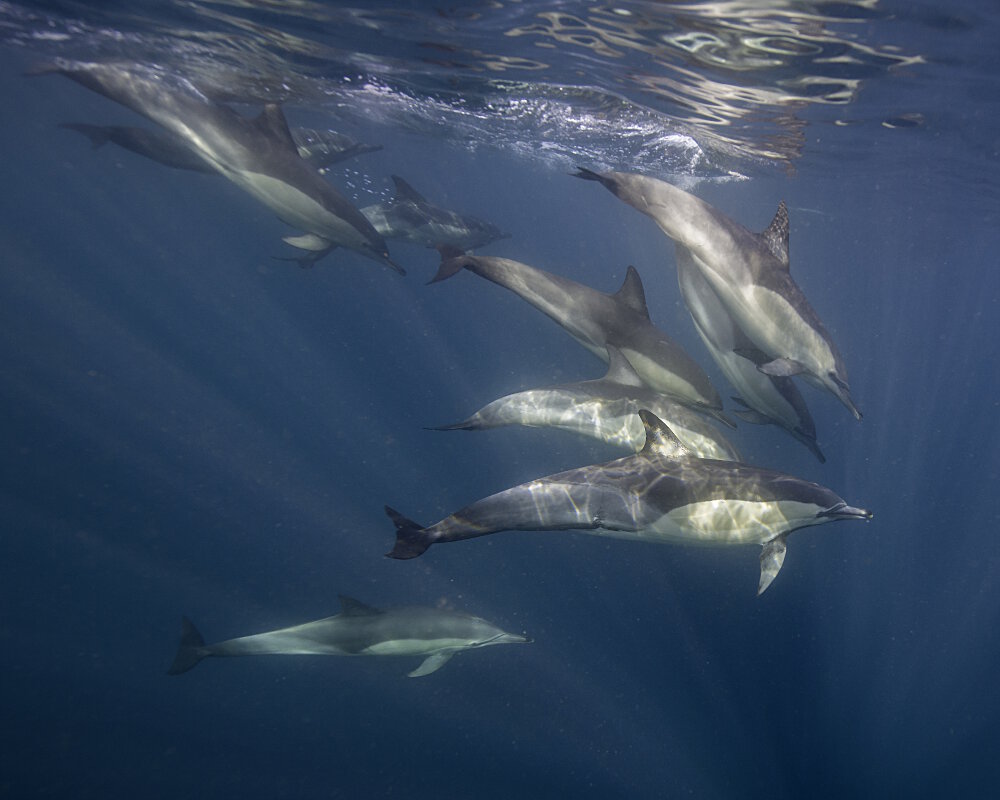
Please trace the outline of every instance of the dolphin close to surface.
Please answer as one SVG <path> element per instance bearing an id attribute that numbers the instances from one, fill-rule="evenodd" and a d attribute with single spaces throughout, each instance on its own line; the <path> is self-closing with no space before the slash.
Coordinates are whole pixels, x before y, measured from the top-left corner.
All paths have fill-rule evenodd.
<path id="1" fill-rule="evenodd" d="M 303 231 L 304 235 L 285 237 L 285 242 L 310 252 L 300 263 L 310 265 L 337 246 L 351 249 L 403 273 L 391 260 L 383 239 L 355 207 L 300 156 L 280 107 L 268 104 L 257 118 L 245 118 L 226 106 L 211 101 L 186 79 L 136 64 L 61 62 L 33 73 L 58 72 L 157 123 L 187 145 L 198 158 L 271 209 L 283 222 Z"/>
<path id="2" fill-rule="evenodd" d="M 331 617 L 268 632 L 207 644 L 190 620 L 183 618 L 181 642 L 168 674 L 174 675 L 189 671 L 204 658 L 255 655 L 418 656 L 426 657 L 408 676 L 418 677 L 430 674 L 441 668 L 456 653 L 489 645 L 531 642 L 526 636 L 507 633 L 481 618 L 448 610 L 415 607 L 380 610 L 366 605 L 350 597 L 340 596 L 342 613 Z"/>
<path id="3" fill-rule="evenodd" d="M 214 175 L 220 173 L 194 151 L 180 136 L 165 129 L 150 129 L 141 127 L 112 125 L 104 126 L 75 122 L 60 123 L 59 127 L 77 132 L 87 137 L 94 149 L 102 147 L 109 142 L 171 168 L 188 170 Z M 333 164 L 352 157 L 381 149 L 381 145 L 365 145 L 334 131 L 320 131 L 312 129 L 294 127 L 289 130 L 300 157 L 321 172 Z"/>
<path id="4" fill-rule="evenodd" d="M 666 182 L 635 174 L 615 172 L 598 173 L 580 168 L 575 176 L 600 182 L 622 200 L 653 219 L 668 236 L 694 254 L 696 264 L 738 326 L 755 345 L 754 351 L 741 353 L 766 374 L 785 377 L 800 374 L 814 384 L 832 393 L 860 420 L 862 416 L 851 398 L 846 368 L 837 347 L 789 272 L 787 210 L 783 201 L 766 232 L 757 235 L 698 198 Z"/>
<path id="5" fill-rule="evenodd" d="M 715 428 L 692 410 L 647 387 L 619 350 L 608 345 L 609 369 L 602 379 L 553 386 L 514 393 L 493 401 L 462 422 L 434 428 L 438 430 L 481 430 L 509 425 L 558 428 L 571 431 L 636 451 L 641 450 L 645 442 L 645 431 L 638 414 L 639 409 L 647 409 L 666 422 L 686 447 L 699 457 L 723 460 L 740 460 L 735 447 Z"/>
<path id="6" fill-rule="evenodd" d="M 739 393 L 735 400 L 746 407 L 733 413 L 749 423 L 778 425 L 810 449 L 822 464 L 825 459 L 816 442 L 815 424 L 801 394 L 791 378 L 767 375 L 758 370 L 754 364 L 736 353 L 752 348 L 752 344 L 736 324 L 694 262 L 695 256 L 681 244 L 676 246 L 679 288 L 699 334 L 719 368 Z"/>
<path id="7" fill-rule="evenodd" d="M 787 535 L 796 529 L 841 519 L 871 520 L 872 512 L 851 506 L 829 489 L 782 473 L 733 462 L 702 459 L 692 455 L 662 421 L 644 409 L 639 413 L 646 430 L 646 444 L 640 453 L 603 464 L 575 469 L 530 481 L 473 503 L 425 529 L 387 506 L 386 511 L 396 526 L 396 544 L 387 556 L 405 560 L 419 556 L 433 544 L 473 538 L 507 530 L 576 530 L 617 538 L 715 545 L 759 544 L 761 548 L 758 594 L 764 591 L 778 574 L 785 556 Z"/>
<path id="8" fill-rule="evenodd" d="M 428 201 L 402 178 L 396 175 L 392 176 L 396 189 L 393 201 L 362 207 L 361 212 L 383 237 L 431 247 L 447 247 L 462 251 L 470 250 L 510 236 L 497 227 L 476 217 L 463 215 L 437 207 Z"/>
<path id="9" fill-rule="evenodd" d="M 629 266 L 623 285 L 616 294 L 608 295 L 579 283 L 516 261 L 502 258 L 462 255 L 444 259 L 431 283 L 449 278 L 464 268 L 512 291 L 550 317 L 582 344 L 605 362 L 609 361 L 608 345 L 618 348 L 648 386 L 685 404 L 712 414 L 727 422 L 721 414 L 722 400 L 706 374 L 681 346 L 653 325 L 650 319 L 640 276 L 634 267 Z"/>

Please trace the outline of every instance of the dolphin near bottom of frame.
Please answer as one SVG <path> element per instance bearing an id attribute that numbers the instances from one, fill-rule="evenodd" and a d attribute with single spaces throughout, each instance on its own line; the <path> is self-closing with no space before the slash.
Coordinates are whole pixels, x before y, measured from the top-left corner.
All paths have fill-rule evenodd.
<path id="1" fill-rule="evenodd" d="M 419 656 L 425 659 L 408 675 L 413 678 L 428 675 L 442 667 L 456 653 L 491 645 L 531 642 L 528 637 L 506 632 L 484 619 L 451 610 L 415 607 L 378 609 L 341 594 L 342 612 L 334 616 L 272 631 L 207 644 L 193 623 L 186 616 L 182 620 L 182 635 L 177 654 L 167 674 L 176 675 L 188 671 L 205 658 L 257 655 Z"/>

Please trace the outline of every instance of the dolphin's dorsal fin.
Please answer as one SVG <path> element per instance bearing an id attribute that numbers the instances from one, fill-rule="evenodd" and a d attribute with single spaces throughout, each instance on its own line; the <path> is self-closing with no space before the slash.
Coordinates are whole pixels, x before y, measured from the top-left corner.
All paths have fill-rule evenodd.
<path id="1" fill-rule="evenodd" d="M 416 203 L 426 204 L 426 199 L 402 178 L 396 175 L 391 176 L 396 188 L 395 198 L 398 200 L 404 200 Z"/>
<path id="2" fill-rule="evenodd" d="M 646 436 L 645 445 L 638 455 L 672 458 L 683 458 L 693 455 L 681 442 L 665 423 L 650 411 L 643 409 L 638 412 L 644 426 Z"/>
<path id="3" fill-rule="evenodd" d="M 343 595 L 339 595 L 340 602 L 342 608 L 341 615 L 346 616 L 371 616 L 383 614 L 381 610 L 367 605 L 353 598 Z"/>
<path id="4" fill-rule="evenodd" d="M 298 147 L 294 140 L 283 112 L 278 104 L 266 104 L 263 110 L 254 121 L 256 125 L 274 139 L 280 142 L 283 147 L 299 154 Z"/>
<path id="5" fill-rule="evenodd" d="M 609 357 L 609 368 L 603 379 L 620 384 L 638 387 L 644 386 L 643 381 L 622 352 L 616 347 L 610 344 L 606 347 Z"/>
<path id="6" fill-rule="evenodd" d="M 645 317 L 650 318 L 646 303 L 644 288 L 640 276 L 634 266 L 630 265 L 627 269 L 627 273 L 621 288 L 612 296 Z"/>
<path id="7" fill-rule="evenodd" d="M 760 234 L 760 238 L 768 249 L 784 268 L 789 269 L 789 223 L 787 207 L 783 199 L 779 204 L 776 214 L 768 227 Z"/>

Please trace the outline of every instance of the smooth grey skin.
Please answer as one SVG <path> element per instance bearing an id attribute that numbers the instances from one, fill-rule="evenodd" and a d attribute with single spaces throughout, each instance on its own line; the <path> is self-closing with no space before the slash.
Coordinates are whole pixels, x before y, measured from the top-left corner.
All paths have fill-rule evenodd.
<path id="1" fill-rule="evenodd" d="M 753 352 L 739 354 L 757 361 L 757 367 L 767 374 L 782 377 L 800 374 L 812 383 L 832 393 L 860 420 L 862 416 L 851 398 L 846 368 L 835 344 L 790 273 L 788 253 L 788 217 L 784 201 L 765 233 L 757 235 L 700 199 L 665 182 L 636 174 L 613 172 L 598 173 L 580 168 L 575 177 L 598 181 L 625 202 L 652 218 L 669 237 L 693 253 L 696 264 L 740 329 L 756 345 Z"/>
<path id="2" fill-rule="evenodd" d="M 608 363 L 608 345 L 617 347 L 648 386 L 684 404 L 707 412 L 732 425 L 721 413 L 722 403 L 719 394 L 706 374 L 681 346 L 652 324 L 646 305 L 644 290 L 638 272 L 631 265 L 622 286 L 617 293 L 609 295 L 568 279 L 513 260 L 493 257 L 462 255 L 444 259 L 431 284 L 448 278 L 464 268 L 512 291 L 550 317 L 595 355 Z"/>
<path id="3" fill-rule="evenodd" d="M 244 118 L 228 107 L 211 101 L 186 79 L 137 64 L 62 62 L 35 71 L 34 75 L 57 72 L 155 122 L 180 139 L 208 165 L 271 209 L 282 221 L 305 232 L 302 236 L 284 237 L 286 242 L 311 253 L 299 262 L 307 267 L 336 247 L 346 247 L 403 273 L 391 260 L 383 239 L 359 211 L 300 156 L 280 107 L 268 104 L 257 118 Z"/>
<path id="4" fill-rule="evenodd" d="M 425 657 L 419 667 L 409 673 L 409 677 L 420 677 L 439 670 L 455 653 L 490 645 L 531 642 L 526 636 L 508 633 L 480 618 L 448 610 L 415 607 L 380 610 L 366 605 L 352 598 L 340 595 L 342 612 L 334 616 L 290 627 L 206 645 L 197 629 L 185 616 L 182 620 L 182 636 L 178 651 L 167 674 L 176 675 L 190 670 L 205 658 L 256 655 L 418 656 Z"/>
<path id="5" fill-rule="evenodd" d="M 603 378 L 524 391 L 508 395 L 491 402 L 464 421 L 439 427 L 434 430 L 482 430 L 509 425 L 561 428 L 635 451 L 641 450 L 645 442 L 645 432 L 637 411 L 647 409 L 666 422 L 686 447 L 699 457 L 738 461 L 739 455 L 735 447 L 715 428 L 692 410 L 647 387 L 620 351 L 608 345 L 609 369 Z"/>
<path id="6" fill-rule="evenodd" d="M 871 520 L 872 512 L 851 506 L 829 489 L 782 473 L 733 462 L 697 458 L 686 449 L 662 421 L 644 409 L 639 414 L 646 430 L 646 444 L 640 453 L 603 464 L 575 469 L 530 481 L 473 503 L 425 529 L 387 506 L 386 511 L 396 526 L 396 542 L 388 557 L 407 560 L 421 555 L 432 544 L 462 540 L 509 530 L 575 530 L 611 537 L 647 541 L 715 545 L 759 544 L 761 548 L 758 595 L 768 588 L 783 564 L 788 534 L 797 529 L 839 519 Z"/>
<path id="7" fill-rule="evenodd" d="M 695 256 L 682 245 L 676 244 L 678 280 L 681 293 L 699 334 L 716 363 L 739 394 L 734 400 L 746 407 L 733 413 L 742 419 L 753 424 L 774 424 L 785 430 L 809 449 L 822 464 L 826 460 L 816 442 L 815 424 L 801 394 L 791 378 L 771 376 L 761 372 L 753 363 L 736 353 L 751 350 L 754 346 L 736 324 L 695 263 Z"/>
<path id="8" fill-rule="evenodd" d="M 434 206 L 403 179 L 396 175 L 391 175 L 397 189 L 391 202 L 371 205 L 361 209 L 361 213 L 367 218 L 381 235 L 387 239 L 395 239 L 432 248 L 450 247 L 460 251 L 467 251 L 510 236 L 492 224 L 471 216 L 466 216 Z"/>
<path id="9" fill-rule="evenodd" d="M 67 122 L 60 123 L 59 127 L 78 132 L 87 137 L 94 149 L 100 148 L 109 142 L 171 168 L 188 170 L 215 175 L 220 174 L 188 146 L 186 142 L 176 134 L 164 129 L 151 129 L 133 126 L 103 126 L 84 123 Z M 321 131 L 297 127 L 289 129 L 300 156 L 321 172 L 333 164 L 358 155 L 382 149 L 381 145 L 365 145 L 334 131 Z"/>

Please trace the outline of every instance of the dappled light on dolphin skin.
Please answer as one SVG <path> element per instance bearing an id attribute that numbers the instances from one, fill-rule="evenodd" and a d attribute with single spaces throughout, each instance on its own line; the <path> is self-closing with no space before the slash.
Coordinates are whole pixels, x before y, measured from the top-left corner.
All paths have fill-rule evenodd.
<path id="1" fill-rule="evenodd" d="M 571 470 L 530 481 L 478 501 L 425 528 L 387 507 L 386 511 L 396 526 L 396 545 L 387 555 L 399 559 L 417 558 L 433 544 L 458 541 L 511 530 L 576 530 L 614 538 L 726 546 L 756 544 L 763 547 L 795 530 L 839 519 L 871 520 L 871 512 L 851 507 L 828 488 L 781 473 L 734 462 L 703 459 L 692 454 L 663 422 L 646 410 L 638 412 L 646 431 L 646 443 L 640 453 L 603 464 Z M 760 590 L 767 587 L 776 573 L 774 558 L 765 562 L 773 572 Z"/>
<path id="2" fill-rule="evenodd" d="M 509 425 L 559 428 L 595 438 L 616 446 L 635 451 L 641 450 L 645 442 L 645 432 L 637 411 L 647 409 L 666 422 L 682 442 L 699 457 L 727 460 L 740 460 L 735 447 L 714 427 L 694 411 L 647 387 L 618 348 L 608 345 L 609 369 L 602 379 L 518 392 L 493 401 L 462 422 L 441 426 L 436 430 L 482 430 Z"/>

